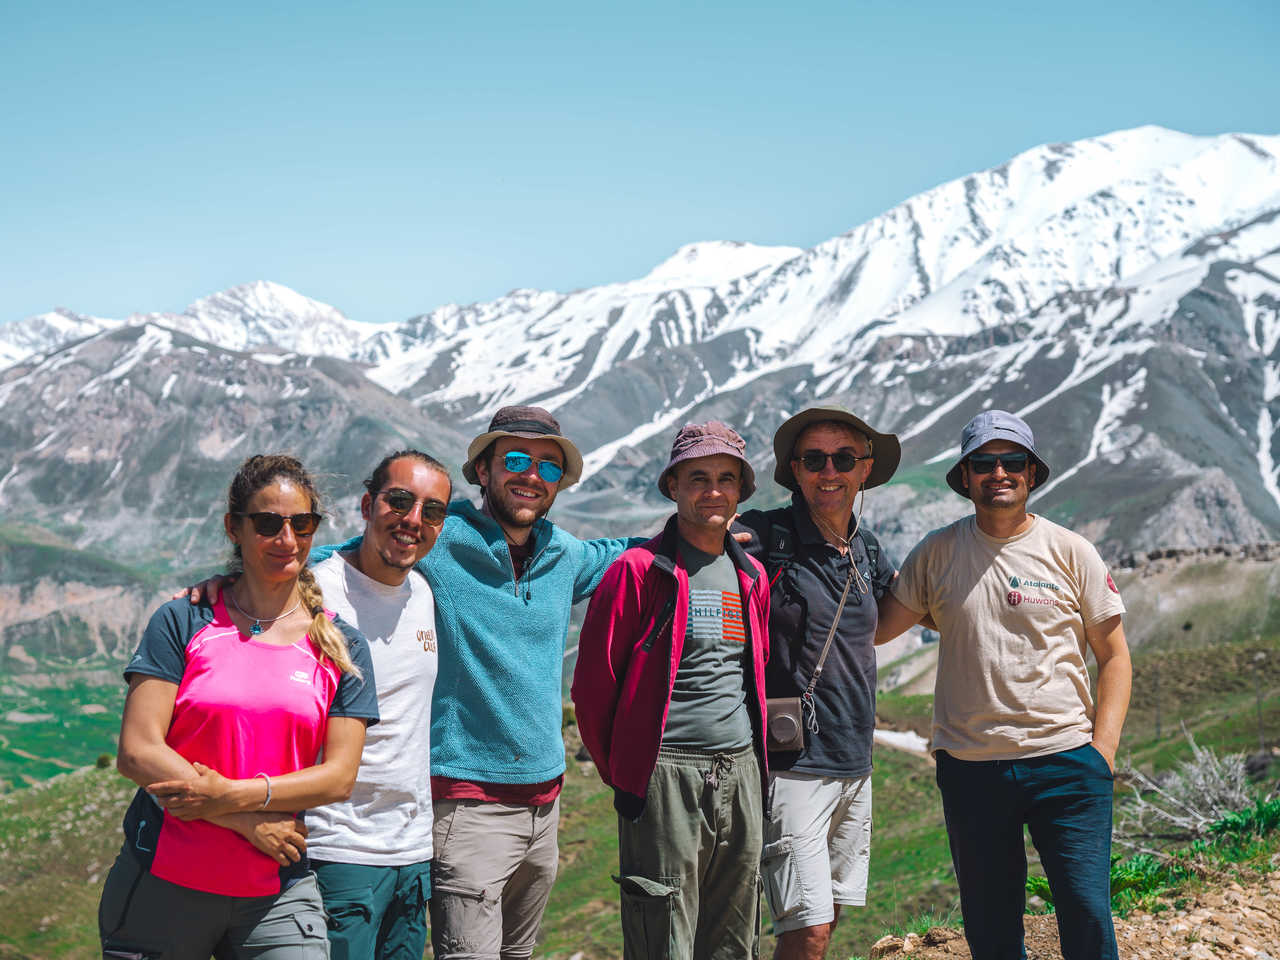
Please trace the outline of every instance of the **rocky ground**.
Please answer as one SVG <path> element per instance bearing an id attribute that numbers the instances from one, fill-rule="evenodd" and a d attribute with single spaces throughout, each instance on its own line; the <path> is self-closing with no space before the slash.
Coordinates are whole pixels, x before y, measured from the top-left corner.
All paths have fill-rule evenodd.
<path id="1" fill-rule="evenodd" d="M 1133 913 L 1115 922 L 1120 957 L 1131 960 L 1280 960 L 1280 868 L 1262 879 L 1242 885 L 1234 881 L 1194 897 L 1181 909 L 1162 910 L 1155 913 Z M 874 945 L 870 957 L 894 960 L 959 960 L 972 957 L 960 929 L 935 928 L 922 935 L 884 938 Z M 1054 916 L 1026 916 L 1026 949 L 1028 960 L 1059 960 L 1061 955 Z"/>

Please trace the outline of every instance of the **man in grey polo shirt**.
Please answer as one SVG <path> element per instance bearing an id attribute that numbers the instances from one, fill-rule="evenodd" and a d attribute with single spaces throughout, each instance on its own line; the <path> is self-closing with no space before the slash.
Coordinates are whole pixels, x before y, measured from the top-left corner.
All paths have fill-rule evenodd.
<path id="1" fill-rule="evenodd" d="M 775 960 L 819 960 L 825 953 L 842 906 L 862 906 L 866 901 L 872 814 L 872 744 L 875 721 L 876 662 L 873 641 L 877 624 L 877 602 L 897 574 L 893 562 L 855 512 L 859 494 L 888 481 L 898 465 L 901 450 L 896 436 L 878 432 L 847 409 L 831 406 L 808 408 L 785 421 L 774 435 L 775 481 L 792 491 L 792 504 L 774 510 L 745 512 L 739 522 L 753 534 L 746 550 L 763 563 L 771 581 L 770 657 L 765 679 L 769 697 L 798 697 L 812 691 L 805 710 L 808 726 L 801 749 L 769 753 L 771 814 L 766 824 L 762 869 L 777 940 Z"/>

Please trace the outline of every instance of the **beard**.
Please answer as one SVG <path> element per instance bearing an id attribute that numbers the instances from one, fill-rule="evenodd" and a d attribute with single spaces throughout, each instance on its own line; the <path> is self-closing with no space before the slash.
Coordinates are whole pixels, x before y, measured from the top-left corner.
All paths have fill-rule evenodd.
<path id="1" fill-rule="evenodd" d="M 999 509 L 1016 509 L 1025 507 L 1029 494 L 1029 490 L 1021 484 L 1015 484 L 1012 488 L 991 490 L 984 486 L 979 486 L 977 502 L 984 507 Z"/>
<path id="2" fill-rule="evenodd" d="M 485 492 L 485 501 L 489 513 L 502 527 L 529 528 L 549 511 L 550 503 L 546 504 L 539 509 L 531 506 L 524 509 L 525 517 L 517 516 L 515 511 L 506 501 L 503 497 L 494 495 L 494 491 L 488 488 Z M 528 519 L 528 513 L 532 509 L 533 516 Z"/>

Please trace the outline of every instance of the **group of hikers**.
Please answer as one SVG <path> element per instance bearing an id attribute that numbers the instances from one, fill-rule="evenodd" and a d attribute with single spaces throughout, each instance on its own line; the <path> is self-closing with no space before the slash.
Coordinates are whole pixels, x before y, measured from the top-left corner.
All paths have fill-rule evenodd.
<path id="1" fill-rule="evenodd" d="M 124 845 L 105 882 L 98 918 L 104 958 L 420 959 L 429 934 L 436 960 L 529 960 L 557 871 L 559 799 L 565 773 L 561 674 L 572 605 L 589 597 L 571 690 L 579 733 L 618 810 L 620 919 L 626 958 L 737 960 L 758 956 L 762 889 L 777 936 L 776 960 L 823 957 L 842 908 L 865 904 L 871 843 L 876 647 L 920 623 L 940 633 L 932 744 L 967 938 L 975 960 L 1022 957 L 1026 823 L 1052 888 L 1065 960 L 1117 957 L 1108 897 L 1113 769 L 1132 679 L 1118 591 L 1097 551 L 1082 537 L 1026 510 L 1028 494 L 1051 475 L 1027 424 L 1011 413 L 987 409 L 967 424 L 946 482 L 974 511 L 918 543 L 900 567 L 860 520 L 866 492 L 889 481 L 900 463 L 900 442 L 842 407 L 814 406 L 787 419 L 773 435 L 774 480 L 792 493 L 789 506 L 744 510 L 758 484 L 742 436 L 717 420 L 680 428 L 655 485 L 676 509 L 655 538 L 579 540 L 545 518 L 557 496 L 582 478 L 583 456 L 544 408 L 503 407 L 469 447 L 461 475 L 481 490 L 480 506 L 454 494 L 447 467 L 417 449 L 389 453 L 363 483 L 363 535 L 333 547 L 312 545 L 323 517 L 315 482 L 299 460 L 283 455 L 250 456 L 232 479 L 223 526 L 234 550 L 233 568 L 160 607 L 129 663 L 117 767 L 140 786 L 124 818 Z M 1091 650 L 1098 665 L 1095 703 L 1085 659 Z"/>

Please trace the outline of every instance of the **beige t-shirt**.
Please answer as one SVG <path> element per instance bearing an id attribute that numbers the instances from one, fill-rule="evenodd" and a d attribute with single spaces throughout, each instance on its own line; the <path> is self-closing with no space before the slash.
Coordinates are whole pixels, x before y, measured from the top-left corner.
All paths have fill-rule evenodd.
<path id="1" fill-rule="evenodd" d="M 992 760 L 1034 757 L 1075 748 L 1092 740 L 1094 707 L 1087 670 L 1085 627 L 1124 612 L 1123 602 L 1096 549 L 1081 536 L 1034 514 L 1030 528 L 1006 540 L 983 534 L 972 515 L 929 534 L 907 557 L 892 588 L 893 595 L 913 612 L 930 613 L 941 634 L 936 684 L 931 748 L 965 760 Z"/>

